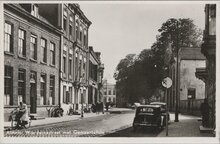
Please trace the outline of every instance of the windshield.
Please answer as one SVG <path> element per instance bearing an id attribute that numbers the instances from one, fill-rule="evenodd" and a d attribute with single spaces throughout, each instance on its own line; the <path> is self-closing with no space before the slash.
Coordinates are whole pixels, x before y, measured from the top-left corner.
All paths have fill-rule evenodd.
<path id="1" fill-rule="evenodd" d="M 154 113 L 155 110 L 153 108 L 149 107 L 142 107 L 144 108 L 139 108 L 137 109 L 137 113 Z"/>

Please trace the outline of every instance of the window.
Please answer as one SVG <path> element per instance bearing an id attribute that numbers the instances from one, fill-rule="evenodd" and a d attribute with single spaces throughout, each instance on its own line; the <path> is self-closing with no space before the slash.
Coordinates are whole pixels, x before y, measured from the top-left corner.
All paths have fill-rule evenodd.
<path id="1" fill-rule="evenodd" d="M 32 13 L 31 14 L 36 17 L 39 17 L 38 12 L 38 7 L 35 3 L 32 8 Z"/>
<path id="2" fill-rule="evenodd" d="M 7 52 L 13 53 L 13 40 L 12 29 L 12 25 L 8 23 L 5 23 L 4 28 L 4 50 Z"/>
<path id="3" fill-rule="evenodd" d="M 196 89 L 194 88 L 188 88 L 188 99 L 195 99 L 196 95 Z"/>
<path id="4" fill-rule="evenodd" d="M 75 62 L 75 80 L 77 80 L 79 70 L 78 72 L 79 69 L 78 68 L 78 53 L 76 51 Z"/>
<path id="5" fill-rule="evenodd" d="M 70 49 L 69 54 L 69 65 L 68 70 L 69 68 L 69 76 L 73 75 L 72 74 L 72 57 L 73 53 L 72 49 Z"/>
<path id="6" fill-rule="evenodd" d="M 50 87 L 49 100 L 49 105 L 54 105 L 55 103 L 55 76 L 52 76 L 51 74 L 50 79 Z"/>
<path id="7" fill-rule="evenodd" d="M 84 39 L 83 43 L 85 47 L 86 46 L 87 40 L 86 34 L 86 30 L 84 30 L 84 34 L 83 41 Z"/>
<path id="8" fill-rule="evenodd" d="M 69 102 L 73 103 L 72 98 L 72 87 L 69 87 Z"/>
<path id="9" fill-rule="evenodd" d="M 32 35 L 31 34 L 30 47 L 30 57 L 35 60 L 37 59 L 37 40 L 36 36 Z"/>
<path id="10" fill-rule="evenodd" d="M 67 29 L 67 13 L 64 9 L 63 22 L 63 26 L 65 32 Z"/>
<path id="11" fill-rule="evenodd" d="M 71 15 L 70 17 L 69 30 L 69 35 L 72 36 L 72 31 L 73 19 Z"/>
<path id="12" fill-rule="evenodd" d="M 55 65 L 55 44 L 54 43 L 50 43 L 50 63 L 53 65 Z"/>
<path id="13" fill-rule="evenodd" d="M 45 39 L 41 38 L 41 48 L 42 56 L 42 60 L 45 64 L 47 61 L 47 54 L 46 41 Z"/>
<path id="14" fill-rule="evenodd" d="M 18 104 L 21 100 L 22 101 L 26 103 L 25 94 L 25 70 L 21 69 L 19 69 L 18 74 Z"/>
<path id="15" fill-rule="evenodd" d="M 81 79 L 82 73 L 82 55 L 80 55 L 79 64 L 79 75 Z"/>
<path id="16" fill-rule="evenodd" d="M 109 90 L 108 93 L 108 95 L 111 95 L 111 90 Z"/>
<path id="17" fill-rule="evenodd" d="M 40 103 L 42 105 L 46 105 L 46 75 L 45 74 L 41 74 L 40 84 L 41 82 L 40 89 L 41 100 Z"/>
<path id="18" fill-rule="evenodd" d="M 79 25 L 77 20 L 76 25 L 76 38 L 78 41 L 79 37 Z"/>
<path id="19" fill-rule="evenodd" d="M 113 91 L 113 95 L 116 95 L 116 91 L 114 89 Z"/>
<path id="20" fill-rule="evenodd" d="M 66 86 L 63 86 L 63 103 L 66 103 Z"/>
<path id="21" fill-rule="evenodd" d="M 79 35 L 80 33 L 79 38 L 82 43 L 82 27 L 80 27 Z"/>
<path id="22" fill-rule="evenodd" d="M 64 46 L 63 55 L 63 73 L 66 73 L 66 62 L 67 50 L 66 52 L 67 48 L 68 47 Z"/>
<path id="23" fill-rule="evenodd" d="M 104 95 L 107 95 L 107 91 L 104 91 Z"/>
<path id="24" fill-rule="evenodd" d="M 9 66 L 5 66 L 4 82 L 4 105 L 12 105 L 13 103 L 13 94 L 12 96 L 13 92 L 13 68 Z"/>
<path id="25" fill-rule="evenodd" d="M 83 77 L 85 80 L 86 67 L 86 58 L 84 58 L 83 65 Z"/>
<path id="26" fill-rule="evenodd" d="M 19 56 L 25 57 L 26 55 L 26 46 L 25 31 L 20 29 L 19 29 L 18 33 L 19 33 L 18 37 L 19 35 L 18 40 L 18 52 Z"/>

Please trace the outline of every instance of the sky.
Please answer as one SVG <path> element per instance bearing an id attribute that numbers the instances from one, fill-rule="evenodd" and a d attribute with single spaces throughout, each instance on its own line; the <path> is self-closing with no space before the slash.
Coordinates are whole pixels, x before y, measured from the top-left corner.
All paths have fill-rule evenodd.
<path id="1" fill-rule="evenodd" d="M 205 21 L 204 9 L 205 3 L 165 3 L 161 4 L 161 2 L 154 3 L 134 2 L 119 2 L 121 3 L 113 2 L 91 2 L 89 3 L 79 3 L 82 10 L 86 16 L 92 23 L 89 29 L 89 46 L 93 46 L 94 51 L 98 51 L 101 52 L 101 60 L 105 67 L 104 72 L 104 79 L 106 79 L 111 83 L 115 83 L 113 76 L 117 66 L 121 59 L 125 58 L 126 54 L 138 54 L 144 49 L 150 49 L 152 44 L 156 41 L 156 37 L 159 33 L 158 30 L 164 22 L 170 18 L 190 18 L 194 20 L 194 24 L 203 30 L 204 29 Z"/>

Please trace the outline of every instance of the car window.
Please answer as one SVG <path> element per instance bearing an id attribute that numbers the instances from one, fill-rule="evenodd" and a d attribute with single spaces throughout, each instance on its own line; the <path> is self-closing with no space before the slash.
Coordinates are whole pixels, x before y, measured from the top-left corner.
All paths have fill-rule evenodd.
<path id="1" fill-rule="evenodd" d="M 154 111 L 154 109 L 152 108 L 147 107 L 143 108 L 140 108 L 136 111 L 139 113 L 153 113 Z"/>

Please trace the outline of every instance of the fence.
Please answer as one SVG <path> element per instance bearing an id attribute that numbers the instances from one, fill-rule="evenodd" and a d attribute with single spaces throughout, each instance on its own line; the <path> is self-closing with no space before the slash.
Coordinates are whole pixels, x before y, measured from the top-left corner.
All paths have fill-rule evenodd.
<path id="1" fill-rule="evenodd" d="M 192 100 L 194 99 L 191 99 L 187 100 L 182 100 L 180 101 L 179 110 L 181 113 L 185 113 L 193 115 L 199 116 L 201 115 L 200 108 L 201 103 L 205 100 L 201 99 L 196 99 Z"/>

